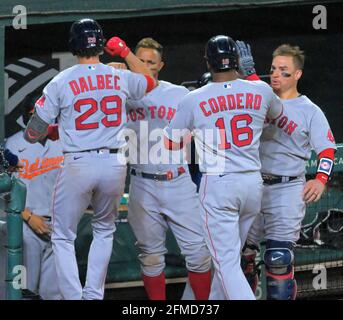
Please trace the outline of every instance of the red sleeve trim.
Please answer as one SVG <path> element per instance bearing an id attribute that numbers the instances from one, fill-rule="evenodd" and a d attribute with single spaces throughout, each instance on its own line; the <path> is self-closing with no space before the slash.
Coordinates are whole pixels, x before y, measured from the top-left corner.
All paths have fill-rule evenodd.
<path id="1" fill-rule="evenodd" d="M 323 150 L 318 156 L 318 160 L 319 162 L 321 158 L 328 158 L 334 161 L 334 157 L 336 150 L 332 148 L 330 148 Z M 325 185 L 328 181 L 329 177 L 327 174 L 320 172 L 316 174 L 316 179 L 318 180 Z"/>
<path id="2" fill-rule="evenodd" d="M 146 93 L 150 92 L 151 91 L 156 87 L 156 83 L 154 79 L 151 76 L 145 75 L 146 81 L 147 79 L 147 84 Z"/>
<path id="3" fill-rule="evenodd" d="M 261 80 L 259 77 L 256 73 L 253 74 L 246 77 L 245 76 L 245 80 L 254 81 Z"/>
<path id="4" fill-rule="evenodd" d="M 335 150 L 336 152 L 336 150 L 332 148 L 330 148 L 323 150 L 318 156 L 318 160 L 319 160 L 324 157 L 329 159 L 334 160 Z"/>
<path id="5" fill-rule="evenodd" d="M 47 136 L 50 140 L 54 141 L 59 139 L 59 135 L 58 126 L 57 124 L 53 124 L 48 126 L 48 132 Z"/>
<path id="6" fill-rule="evenodd" d="M 167 138 L 165 139 L 167 140 L 165 144 L 165 145 L 168 150 L 178 150 L 183 148 L 183 141 L 179 142 L 181 143 L 176 143 L 171 140 Z"/>

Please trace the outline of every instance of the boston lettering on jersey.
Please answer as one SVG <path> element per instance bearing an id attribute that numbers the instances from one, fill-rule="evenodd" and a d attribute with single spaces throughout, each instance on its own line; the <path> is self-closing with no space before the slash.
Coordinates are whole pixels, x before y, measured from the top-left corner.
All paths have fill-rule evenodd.
<path id="1" fill-rule="evenodd" d="M 250 109 L 259 110 L 261 106 L 262 98 L 261 94 L 245 93 L 237 93 L 235 94 L 229 94 L 225 96 L 212 97 L 205 101 L 201 101 L 199 105 L 204 115 L 207 117 L 214 113 L 239 109 Z"/>
<path id="2" fill-rule="evenodd" d="M 267 116 L 264 123 L 268 123 L 272 125 L 276 125 L 277 127 L 281 129 L 290 136 L 298 126 L 293 120 L 289 120 L 287 116 L 285 115 L 283 115 L 280 119 L 274 120 L 271 121 Z"/>
<path id="3" fill-rule="evenodd" d="M 72 91 L 75 96 L 81 93 L 91 91 L 106 89 L 120 90 L 119 82 L 121 78 L 117 75 L 108 74 L 104 75 L 99 74 L 94 76 L 81 77 L 75 80 L 70 81 L 69 84 Z"/>
<path id="4" fill-rule="evenodd" d="M 26 159 L 20 159 L 20 161 L 24 163 L 24 167 L 22 172 L 19 173 L 20 178 L 27 179 L 29 180 L 35 177 L 50 171 L 53 170 L 60 168 L 64 158 L 63 156 L 56 156 L 58 157 L 44 158 L 37 158 L 36 157 L 35 162 L 31 163 Z"/>
<path id="5" fill-rule="evenodd" d="M 137 121 L 143 120 L 147 117 L 151 119 L 166 119 L 169 121 L 174 117 L 176 110 L 176 108 L 168 107 L 168 108 L 162 105 L 163 106 L 156 107 L 158 106 L 150 106 L 145 109 L 140 107 L 135 109 L 130 109 L 127 114 L 128 120 L 129 121 L 130 120 L 134 122 Z"/>

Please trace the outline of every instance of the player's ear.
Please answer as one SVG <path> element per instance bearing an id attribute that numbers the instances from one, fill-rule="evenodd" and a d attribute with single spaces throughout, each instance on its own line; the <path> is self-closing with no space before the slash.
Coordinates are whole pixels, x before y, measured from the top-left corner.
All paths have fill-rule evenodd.
<path id="1" fill-rule="evenodd" d="M 163 68 L 165 64 L 162 60 L 159 64 L 159 70 L 157 71 L 161 71 L 162 67 Z"/>
<path id="2" fill-rule="evenodd" d="M 296 69 L 295 75 L 295 79 L 298 80 L 301 78 L 303 72 L 301 71 L 303 70 L 298 69 L 297 71 Z"/>

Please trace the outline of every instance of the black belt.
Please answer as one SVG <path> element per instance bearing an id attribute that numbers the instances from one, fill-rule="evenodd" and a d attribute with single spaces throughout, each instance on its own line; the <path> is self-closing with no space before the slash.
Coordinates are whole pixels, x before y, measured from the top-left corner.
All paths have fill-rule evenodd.
<path id="1" fill-rule="evenodd" d="M 110 154 L 114 154 L 118 153 L 120 149 L 110 149 L 103 148 L 99 149 L 91 149 L 79 151 L 75 151 L 63 152 L 66 153 L 79 153 L 88 152 L 92 152 L 96 151 L 95 152 L 99 153 L 104 150 L 109 150 L 109 151 Z"/>
<path id="2" fill-rule="evenodd" d="M 167 171 L 166 173 L 160 174 L 155 174 L 143 172 L 136 171 L 133 167 L 131 170 L 131 174 L 135 176 L 141 176 L 141 177 L 153 180 L 162 181 L 166 181 L 171 180 L 181 175 L 186 172 L 184 168 L 183 167 L 179 167 L 177 170 L 177 174 L 175 177 L 172 171 Z"/>
<path id="3" fill-rule="evenodd" d="M 263 184 L 272 185 L 284 182 L 289 182 L 294 180 L 298 178 L 299 177 L 293 176 L 280 176 L 276 175 L 264 174 L 262 173 Z"/>

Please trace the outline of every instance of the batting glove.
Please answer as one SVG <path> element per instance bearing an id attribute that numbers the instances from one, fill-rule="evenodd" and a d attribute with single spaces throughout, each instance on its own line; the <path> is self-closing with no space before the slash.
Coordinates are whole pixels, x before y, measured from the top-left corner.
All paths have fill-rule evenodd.
<path id="1" fill-rule="evenodd" d="M 245 77 L 249 76 L 256 73 L 254 66 L 255 65 L 251 51 L 250 45 L 245 43 L 246 42 L 242 41 L 237 40 L 236 43 L 237 46 L 240 59 L 239 60 L 239 70 L 241 74 Z"/>
<path id="2" fill-rule="evenodd" d="M 127 58 L 126 57 L 131 51 L 130 49 L 123 40 L 118 37 L 112 37 L 107 43 L 104 49 L 105 49 L 106 52 L 112 56 L 118 56 L 118 55 L 123 58 Z"/>

